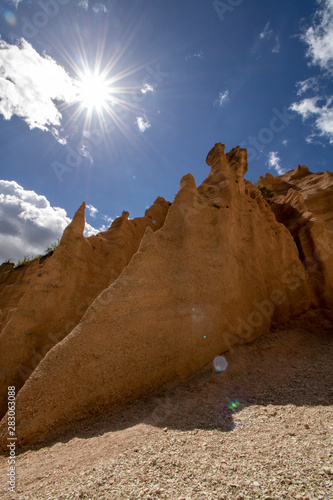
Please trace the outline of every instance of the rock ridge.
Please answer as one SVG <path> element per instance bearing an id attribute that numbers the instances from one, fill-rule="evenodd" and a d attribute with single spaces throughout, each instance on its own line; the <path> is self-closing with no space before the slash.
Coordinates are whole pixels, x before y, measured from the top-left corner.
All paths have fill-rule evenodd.
<path id="1" fill-rule="evenodd" d="M 4 319 L 0 340 L 0 416 L 5 415 L 7 386 L 14 385 L 18 391 L 50 349 L 69 334 L 80 321 L 87 309 L 94 299 L 118 277 L 136 252 L 145 231 L 149 227 L 153 231 L 158 230 L 163 225 L 170 203 L 159 197 L 150 208 L 146 210 L 145 216 L 128 220 L 129 212 L 123 212 L 122 216 L 115 219 L 108 230 L 87 238 L 83 236 L 85 224 L 85 202 L 81 205 L 63 234 L 59 246 L 51 257 L 45 259 L 36 259 L 26 267 L 7 273 L 0 297 L 4 302 L 10 288 L 10 295 L 9 311 Z M 11 292 L 13 278 L 19 275 L 23 283 L 16 294 Z"/>

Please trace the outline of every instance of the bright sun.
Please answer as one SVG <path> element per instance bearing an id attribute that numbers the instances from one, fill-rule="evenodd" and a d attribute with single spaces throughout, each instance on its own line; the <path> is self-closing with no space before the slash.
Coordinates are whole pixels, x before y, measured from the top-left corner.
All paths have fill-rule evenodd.
<path id="1" fill-rule="evenodd" d="M 104 108 L 106 108 L 108 104 L 111 99 L 111 88 L 109 82 L 105 79 L 103 75 L 96 73 L 92 73 L 87 71 L 81 78 L 78 87 L 78 98 L 82 106 L 86 108 L 91 112 L 95 109 L 96 111 L 100 111 Z"/>

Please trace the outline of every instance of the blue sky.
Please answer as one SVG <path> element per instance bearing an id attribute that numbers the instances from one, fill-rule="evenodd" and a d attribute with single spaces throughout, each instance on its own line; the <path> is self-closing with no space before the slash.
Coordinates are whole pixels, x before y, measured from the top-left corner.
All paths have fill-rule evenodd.
<path id="1" fill-rule="evenodd" d="M 271 0 L 267 2 L 256 0 L 106 0 L 0 0 L 0 7 L 0 261 L 41 253 L 59 236 L 83 200 L 88 204 L 86 235 L 106 229 L 114 218 L 127 209 L 132 217 L 142 216 L 158 195 L 173 202 L 181 177 L 191 171 L 198 184 L 207 176 L 206 155 L 216 142 L 225 143 L 227 151 L 238 145 L 248 148 L 249 170 L 246 177 L 253 182 L 268 171 L 277 175 L 305 164 L 313 172 L 332 170 L 333 120 L 333 0 Z"/>

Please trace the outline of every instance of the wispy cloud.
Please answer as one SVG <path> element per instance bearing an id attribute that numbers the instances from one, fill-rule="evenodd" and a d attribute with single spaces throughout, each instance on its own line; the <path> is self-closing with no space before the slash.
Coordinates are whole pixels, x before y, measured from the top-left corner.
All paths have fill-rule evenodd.
<path id="1" fill-rule="evenodd" d="M 272 50 L 272 53 L 279 53 L 280 51 L 280 43 L 279 36 L 276 36 L 275 43 L 275 44 Z"/>
<path id="2" fill-rule="evenodd" d="M 88 10 L 89 4 L 88 0 L 79 0 L 78 2 L 78 6 L 84 9 L 84 10 Z"/>
<path id="3" fill-rule="evenodd" d="M 260 47 L 263 42 L 266 41 L 265 47 L 266 46 L 270 47 L 271 52 L 274 53 L 279 53 L 281 44 L 280 43 L 280 39 L 279 35 L 274 35 L 274 31 L 271 27 L 271 23 L 268 21 L 265 26 L 263 30 L 259 35 L 259 40 L 255 42 L 252 52 L 256 53 L 257 51 Z"/>
<path id="4" fill-rule="evenodd" d="M 87 210 L 89 215 L 93 218 L 95 218 L 99 211 L 98 210 L 98 209 L 93 206 L 94 205 L 89 204 L 85 206 Z"/>
<path id="5" fill-rule="evenodd" d="M 149 121 L 146 117 L 137 117 L 136 119 L 136 123 L 140 131 L 140 132 L 144 133 L 147 129 L 151 127 L 151 125 Z"/>
<path id="6" fill-rule="evenodd" d="M 87 159 L 92 166 L 94 164 L 94 160 L 91 154 L 91 147 L 88 140 L 87 140 L 83 137 L 77 148 L 79 154 L 83 157 Z"/>
<path id="7" fill-rule="evenodd" d="M 185 60 L 194 59 L 192 58 L 204 59 L 204 52 L 201 50 L 198 51 L 198 52 L 191 54 L 189 54 L 185 56 Z"/>
<path id="8" fill-rule="evenodd" d="M 154 88 L 149 84 L 145 84 L 141 89 L 141 92 L 144 94 L 148 93 L 152 93 L 154 92 Z"/>
<path id="9" fill-rule="evenodd" d="M 273 30 L 270 29 L 270 22 L 267 22 L 264 29 L 263 30 L 260 34 L 259 37 L 262 39 L 270 39 L 273 33 Z"/>
<path id="10" fill-rule="evenodd" d="M 102 218 L 106 221 L 108 225 L 112 225 L 110 224 L 112 223 L 114 219 L 110 216 L 106 215 L 103 215 Z"/>
<path id="11" fill-rule="evenodd" d="M 221 107 L 226 103 L 229 101 L 229 90 L 224 90 L 226 91 L 220 91 L 219 94 L 218 98 L 215 102 L 214 100 L 214 105 L 218 105 Z"/>
<path id="12" fill-rule="evenodd" d="M 75 102 L 76 90 L 72 80 L 62 67 L 49 56 L 42 56 L 27 42 L 23 40 L 20 45 L 10 45 L 0 39 L 0 112 L 6 120 L 10 119 L 13 114 L 22 118 L 30 128 L 37 128 L 52 131 L 52 127 L 60 125 L 62 117 L 55 103 L 61 101 L 66 103 Z"/>
<path id="13" fill-rule="evenodd" d="M 108 10 L 105 4 L 99 3 L 97 3 L 93 5 L 92 9 L 95 14 L 106 13 L 108 12 Z"/>
<path id="14" fill-rule="evenodd" d="M 98 226 L 98 229 L 92 226 L 86 222 L 84 236 L 90 236 L 102 232 L 107 231 L 110 227 L 114 219 L 107 215 L 100 213 L 98 209 L 91 204 L 87 204 L 86 207 L 88 215 L 94 219 L 94 224 Z M 106 222 L 101 223 L 101 220 Z"/>
<path id="15" fill-rule="evenodd" d="M 317 92 L 319 91 L 319 78 L 317 77 L 311 77 L 307 79 L 306 80 L 297 82 L 296 85 L 298 89 L 297 91 L 297 95 L 300 96 L 309 91 L 310 90 Z"/>
<path id="16" fill-rule="evenodd" d="M 282 142 L 283 147 L 284 146 L 287 146 L 288 142 L 287 138 L 286 140 L 285 138 Z"/>
<path id="17" fill-rule="evenodd" d="M 100 232 L 107 231 L 110 227 L 114 219 L 114 218 L 111 217 L 107 215 L 102 215 L 102 219 L 106 221 L 106 224 L 102 224 L 99 228 L 99 230 Z"/>
<path id="18" fill-rule="evenodd" d="M 267 164 L 269 169 L 273 169 L 279 174 L 277 175 L 282 175 L 287 172 L 286 171 L 285 169 L 281 167 L 281 160 L 279 156 L 278 157 L 278 152 L 269 152 L 268 157 Z"/>
<path id="19" fill-rule="evenodd" d="M 325 70 L 333 70 L 333 0 L 321 0 L 320 3 L 322 7 L 316 12 L 313 24 L 302 34 L 301 38 L 307 46 L 307 56 L 312 64 L 318 65 Z"/>

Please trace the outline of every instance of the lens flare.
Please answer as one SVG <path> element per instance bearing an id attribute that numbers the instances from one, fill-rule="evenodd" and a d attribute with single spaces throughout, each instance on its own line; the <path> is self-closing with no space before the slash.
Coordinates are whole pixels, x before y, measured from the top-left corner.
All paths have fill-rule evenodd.
<path id="1" fill-rule="evenodd" d="M 15 26 L 17 22 L 17 20 L 15 14 L 9 9 L 5 9 L 3 14 L 6 21 L 10 26 Z"/>
<path id="2" fill-rule="evenodd" d="M 213 362 L 215 370 L 218 373 L 220 373 L 226 370 L 228 366 L 228 362 L 227 359 L 223 356 L 217 356 L 214 360 Z"/>
<path id="3" fill-rule="evenodd" d="M 236 401 L 231 401 L 229 405 L 228 404 L 228 408 L 232 410 L 232 411 L 236 411 L 237 409 L 241 404 L 238 400 L 234 400 Z"/>

